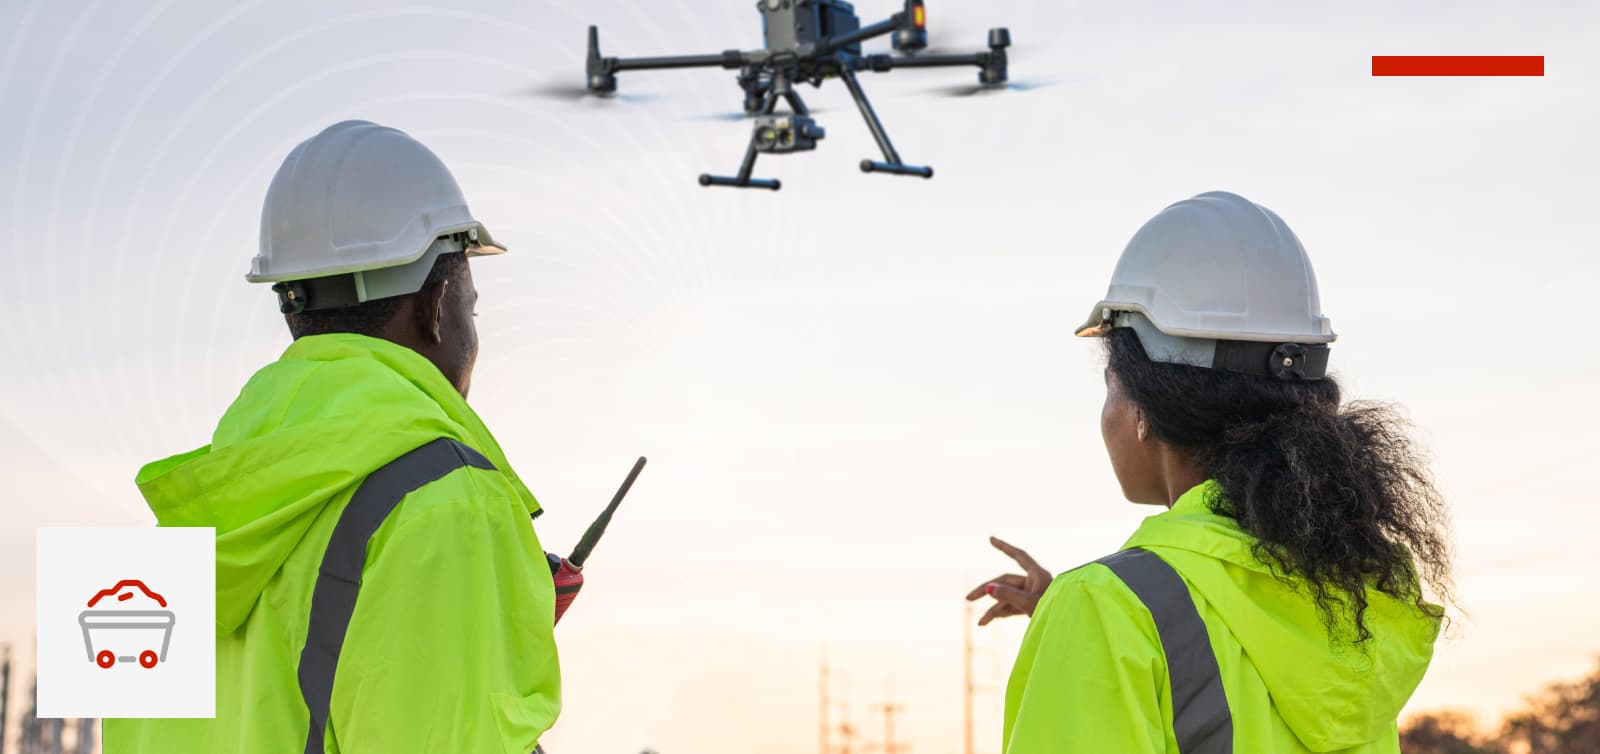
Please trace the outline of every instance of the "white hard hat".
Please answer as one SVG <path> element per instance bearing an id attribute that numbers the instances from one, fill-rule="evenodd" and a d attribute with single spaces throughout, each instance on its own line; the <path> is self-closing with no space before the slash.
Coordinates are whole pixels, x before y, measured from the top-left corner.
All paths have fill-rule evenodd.
<path id="1" fill-rule="evenodd" d="M 334 124 L 296 147 L 287 157 L 271 182 L 263 208 L 259 250 L 246 277 L 250 282 L 276 282 L 285 311 L 342 306 L 419 291 L 438 254 L 462 250 L 473 256 L 505 252 L 471 214 L 457 182 L 443 163 L 428 148 L 401 131 L 364 121 L 346 121 Z M 307 289 L 286 282 L 329 278 L 334 285 L 317 284 L 306 302 Z"/>
<path id="2" fill-rule="evenodd" d="M 1322 311 L 1313 267 L 1300 241 L 1277 214 L 1238 195 L 1225 192 L 1209 192 L 1169 206 L 1144 225 L 1127 245 L 1114 271 L 1108 292 L 1077 332 L 1079 336 L 1101 336 L 1114 327 L 1132 327 L 1152 360 L 1268 375 L 1286 379 L 1320 379 L 1326 372 L 1327 345 L 1337 338 Z"/>

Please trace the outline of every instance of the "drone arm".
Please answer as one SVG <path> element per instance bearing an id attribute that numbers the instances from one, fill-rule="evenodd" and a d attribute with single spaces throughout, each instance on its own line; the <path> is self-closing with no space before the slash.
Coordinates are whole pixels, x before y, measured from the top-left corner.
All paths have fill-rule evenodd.
<path id="1" fill-rule="evenodd" d="M 1008 56 L 1007 49 L 1011 44 L 1009 32 L 1006 28 L 990 29 L 988 40 L 989 50 L 964 54 L 944 54 L 905 56 L 894 56 L 881 54 L 858 57 L 852 64 L 855 69 L 876 72 L 887 72 L 899 68 L 955 67 L 974 66 L 979 68 L 979 82 L 984 85 L 995 85 L 1004 83 L 1008 77 Z"/>
<path id="2" fill-rule="evenodd" d="M 876 72 L 885 72 L 898 68 L 953 67 L 969 66 L 984 67 L 990 64 L 991 52 L 979 52 L 979 53 L 906 56 L 872 55 L 865 61 L 867 69 Z"/>
<path id="3" fill-rule="evenodd" d="M 638 58 L 603 57 L 600 52 L 598 27 L 592 25 L 588 28 L 586 66 L 586 87 L 591 93 L 608 94 L 615 92 L 617 87 L 616 74 L 620 71 L 678 68 L 713 67 L 736 69 L 749 65 L 750 55 L 736 50 L 729 50 L 719 54 Z"/>
<path id="4" fill-rule="evenodd" d="M 730 50 L 719 54 L 632 58 L 603 58 L 603 65 L 610 72 L 641 70 L 685 68 L 718 67 L 728 69 L 738 69 L 749 64 L 749 56 L 743 52 Z"/>
<path id="5" fill-rule="evenodd" d="M 899 13 L 889 19 L 860 28 L 841 36 L 827 39 L 822 42 L 820 53 L 825 56 L 864 41 L 892 33 L 904 26 L 903 18 Z"/>

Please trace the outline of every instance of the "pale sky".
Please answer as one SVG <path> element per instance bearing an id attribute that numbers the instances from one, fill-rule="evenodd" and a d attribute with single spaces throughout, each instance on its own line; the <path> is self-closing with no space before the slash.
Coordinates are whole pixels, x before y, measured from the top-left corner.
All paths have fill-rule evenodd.
<path id="1" fill-rule="evenodd" d="M 0 4 L 0 269 L 8 282 L 0 304 L 13 356 L 1 369 L 0 639 L 31 653 L 35 526 L 145 524 L 152 521 L 131 481 L 140 464 L 202 445 L 242 383 L 289 342 L 268 290 L 245 283 L 267 181 L 292 145 L 338 119 L 365 118 L 412 132 L 452 166 L 476 213 L 513 253 L 475 263 L 482 342 L 472 400 L 549 513 L 537 526 L 547 548 L 566 552 L 638 454 L 652 461 L 589 567 L 589 586 L 559 629 L 567 709 L 546 742 L 553 752 L 809 753 L 817 748 L 817 660 L 823 646 L 849 677 L 838 689 L 871 742 L 888 684 L 907 709 L 896 729 L 921 754 L 959 751 L 962 593 L 1007 565 L 984 541 L 998 533 L 1060 571 L 1114 550 L 1149 511 L 1122 502 L 1097 433 L 1102 390 L 1097 346 L 1071 338 L 1135 228 L 1168 203 L 1211 189 L 1236 191 L 1281 213 L 1309 249 L 1337 333 L 1332 365 L 1351 396 L 1406 406 L 1452 506 L 1463 609 L 1411 709 L 1456 706 L 1494 717 L 1546 683 L 1589 671 L 1600 652 L 1596 551 L 1600 350 L 1589 345 L 1600 245 L 1595 240 L 1600 8 L 1591 3 L 1181 3 L 930 0 L 930 25 L 937 44 L 975 47 L 991 25 L 1013 30 L 1013 77 L 1054 81 L 1035 91 L 949 100 L 917 92 L 973 79 L 967 69 L 863 77 L 905 160 L 935 166 L 934 181 L 860 174 L 855 163 L 876 153 L 841 85 L 802 90 L 829 133 L 816 153 L 759 162 L 758 175 L 783 178 L 782 193 L 701 189 L 694 177 L 737 168 L 747 126 L 699 117 L 739 106 L 730 71 L 625 73 L 620 87 L 649 101 L 567 104 L 518 94 L 536 84 L 580 82 L 584 26 L 599 22 L 607 55 L 701 53 L 760 44 L 751 0 L 507 2 L 9 2 Z M 1372 79 L 1371 54 L 1546 54 L 1547 76 L 1517 79 Z M 1000 687 L 1024 625 L 980 630 L 979 751 L 998 750 Z M 860 0 L 862 15 L 888 14 L 893 1 Z"/>

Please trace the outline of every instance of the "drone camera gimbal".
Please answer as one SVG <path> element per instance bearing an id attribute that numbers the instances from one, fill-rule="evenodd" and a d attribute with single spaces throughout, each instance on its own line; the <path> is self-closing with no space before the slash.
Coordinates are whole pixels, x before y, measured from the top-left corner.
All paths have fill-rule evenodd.
<path id="1" fill-rule="evenodd" d="M 771 115 L 758 117 L 755 123 L 754 143 L 758 152 L 777 154 L 814 150 L 818 140 L 824 138 L 825 130 L 810 117 L 794 115 Z"/>

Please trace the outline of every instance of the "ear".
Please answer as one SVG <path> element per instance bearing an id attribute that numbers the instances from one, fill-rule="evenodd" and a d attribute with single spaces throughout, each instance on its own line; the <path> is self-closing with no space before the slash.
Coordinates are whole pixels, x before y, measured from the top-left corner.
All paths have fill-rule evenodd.
<path id="1" fill-rule="evenodd" d="M 1136 432 L 1138 440 L 1142 442 L 1146 441 L 1149 436 L 1149 426 L 1142 410 L 1136 411 Z"/>
<path id="2" fill-rule="evenodd" d="M 422 293 L 419 317 L 425 335 L 431 343 L 438 344 L 442 342 L 442 317 L 445 299 L 449 284 L 449 280 L 441 280 L 438 284 L 426 287 Z"/>

